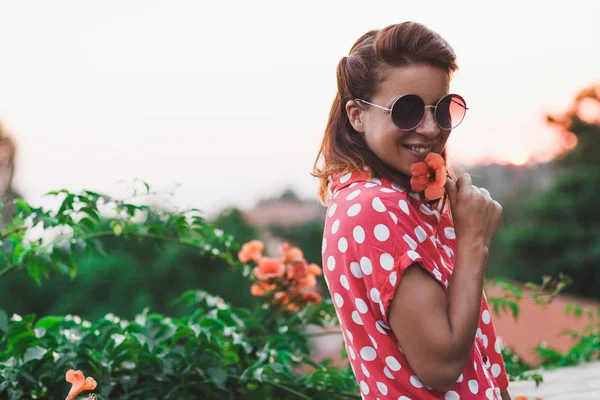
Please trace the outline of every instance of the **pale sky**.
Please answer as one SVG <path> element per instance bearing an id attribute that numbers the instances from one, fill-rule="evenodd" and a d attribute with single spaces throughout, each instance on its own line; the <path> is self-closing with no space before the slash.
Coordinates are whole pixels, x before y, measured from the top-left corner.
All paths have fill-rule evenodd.
<path id="1" fill-rule="evenodd" d="M 232 204 L 250 206 L 261 196 L 277 194 L 289 186 L 305 197 L 315 197 L 316 183 L 310 174 L 335 91 L 335 69 L 340 58 L 347 54 L 354 41 L 367 30 L 409 20 L 421 22 L 440 33 L 455 48 L 460 69 L 450 89 L 464 96 L 470 108 L 463 124 L 453 132 L 448 146 L 455 160 L 464 163 L 486 160 L 512 160 L 530 153 L 530 159 L 547 159 L 555 145 L 553 133 L 542 123 L 544 113 L 563 110 L 579 89 L 600 80 L 600 55 L 597 29 L 600 1 L 561 1 L 555 6 L 546 1 L 320 1 L 127 1 L 123 0 L 23 1 L 0 0 L 0 120 L 16 139 L 18 147 L 16 187 L 33 203 L 49 190 L 85 188 L 117 194 L 120 182 L 142 178 L 158 189 L 180 183 L 174 201 L 181 206 L 194 206 L 210 212 Z"/>

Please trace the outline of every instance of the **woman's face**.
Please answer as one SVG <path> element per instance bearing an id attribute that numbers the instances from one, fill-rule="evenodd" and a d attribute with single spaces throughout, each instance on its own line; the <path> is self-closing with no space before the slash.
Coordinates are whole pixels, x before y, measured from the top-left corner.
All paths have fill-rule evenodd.
<path id="1" fill-rule="evenodd" d="M 347 115 L 355 130 L 364 136 L 367 144 L 377 157 L 390 167 L 410 177 L 410 167 L 415 162 L 422 161 L 429 152 L 442 153 L 451 130 L 441 130 L 435 122 L 433 108 L 426 108 L 424 119 L 417 127 L 409 131 L 404 131 L 400 129 L 393 123 L 390 112 L 358 102 L 350 101 L 346 104 Z M 385 80 L 380 83 L 377 93 L 370 99 L 363 99 L 390 109 L 395 99 L 404 94 L 415 94 L 421 97 L 426 105 L 434 105 L 449 92 L 449 76 L 443 69 L 423 64 L 398 67 L 390 67 L 385 70 Z M 415 151 L 415 148 L 426 148 L 426 152 Z"/>

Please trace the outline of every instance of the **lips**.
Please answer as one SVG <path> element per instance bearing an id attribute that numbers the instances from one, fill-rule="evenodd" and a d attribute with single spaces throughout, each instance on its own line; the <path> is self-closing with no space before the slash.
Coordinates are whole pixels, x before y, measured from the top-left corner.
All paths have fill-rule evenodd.
<path id="1" fill-rule="evenodd" d="M 433 152 L 435 148 L 435 144 L 424 145 L 420 144 L 401 144 L 402 147 L 415 159 L 420 161 L 424 160 L 429 153 Z"/>

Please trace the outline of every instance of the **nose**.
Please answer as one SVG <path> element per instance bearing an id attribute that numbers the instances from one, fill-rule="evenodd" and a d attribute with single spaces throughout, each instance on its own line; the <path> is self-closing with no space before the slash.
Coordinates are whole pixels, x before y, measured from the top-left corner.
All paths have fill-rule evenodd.
<path id="1" fill-rule="evenodd" d="M 440 129 L 435 120 L 434 112 L 435 108 L 432 106 L 426 106 L 425 110 L 425 114 L 423 119 L 416 129 L 415 128 L 416 133 L 426 136 L 430 138 L 434 138 L 439 135 Z"/>

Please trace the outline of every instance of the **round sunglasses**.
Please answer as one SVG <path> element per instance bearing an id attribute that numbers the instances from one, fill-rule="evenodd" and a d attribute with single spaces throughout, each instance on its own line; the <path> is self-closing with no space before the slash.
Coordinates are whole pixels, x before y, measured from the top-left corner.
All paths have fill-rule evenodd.
<path id="1" fill-rule="evenodd" d="M 461 123 L 465 116 L 467 108 L 464 98 L 457 94 L 449 94 L 441 98 L 435 106 L 431 105 L 426 105 L 422 98 L 415 94 L 406 94 L 398 97 L 393 103 L 391 108 L 387 108 L 361 99 L 355 99 L 355 101 L 361 102 L 384 110 L 390 112 L 392 120 L 397 127 L 402 130 L 410 130 L 414 129 L 420 125 L 424 118 L 426 108 L 433 108 L 435 122 L 441 129 L 446 130 L 454 129 Z"/>

